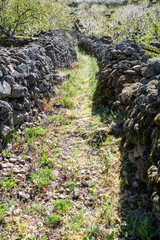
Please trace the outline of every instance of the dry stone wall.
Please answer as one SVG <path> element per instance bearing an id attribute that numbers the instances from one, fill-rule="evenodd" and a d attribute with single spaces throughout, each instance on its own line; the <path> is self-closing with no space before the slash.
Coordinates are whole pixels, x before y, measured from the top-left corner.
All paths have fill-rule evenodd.
<path id="1" fill-rule="evenodd" d="M 14 48 L 0 48 L 0 137 L 1 145 L 3 141 L 13 129 L 16 126 L 23 122 L 25 120 L 30 122 L 34 107 L 40 110 L 44 110 L 44 98 L 49 99 L 54 93 L 54 88 L 56 84 L 61 82 L 62 78 L 58 72 L 58 68 L 63 67 L 68 67 L 76 58 L 76 53 L 73 38 L 68 38 L 65 32 L 59 32 L 49 32 L 39 37 L 37 41 L 32 42 L 25 46 L 20 48 L 16 47 Z"/>
<path id="2" fill-rule="evenodd" d="M 139 181 L 139 189 L 142 200 L 146 206 L 151 207 L 153 212 L 160 222 L 160 59 L 156 58 L 150 59 L 141 45 L 137 45 L 135 41 L 133 40 L 122 41 L 116 45 L 110 44 L 105 44 L 99 39 L 93 39 L 83 36 L 79 38 L 79 47 L 83 50 L 97 58 L 99 67 L 99 79 L 97 88 L 98 92 L 97 101 L 98 105 L 102 104 L 115 107 L 123 116 L 123 131 L 125 138 L 125 147 L 128 153 L 129 160 L 136 166 L 135 178 Z"/>

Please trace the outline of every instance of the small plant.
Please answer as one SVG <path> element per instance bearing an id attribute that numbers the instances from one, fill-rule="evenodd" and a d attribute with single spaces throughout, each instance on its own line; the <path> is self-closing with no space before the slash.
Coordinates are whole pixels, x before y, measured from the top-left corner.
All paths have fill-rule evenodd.
<path id="1" fill-rule="evenodd" d="M 23 238 L 25 240 L 36 240 L 36 238 L 35 234 L 31 233 L 30 234 L 26 234 L 28 235 Z"/>
<path id="2" fill-rule="evenodd" d="M 64 187 L 67 188 L 69 188 L 72 192 L 73 189 L 77 188 L 77 183 L 70 181 L 72 182 L 67 181 L 69 182 L 65 182 Z"/>
<path id="3" fill-rule="evenodd" d="M 38 188 L 41 188 L 46 187 L 50 184 L 51 184 L 54 179 L 55 181 L 55 175 L 54 177 L 52 169 L 47 168 L 49 167 L 44 167 L 46 168 L 40 170 L 36 172 L 31 172 L 30 171 L 29 176 Z"/>
<path id="4" fill-rule="evenodd" d="M 101 200 L 105 203 L 102 206 L 101 217 L 103 221 L 106 225 L 110 224 L 113 225 L 114 223 L 114 202 L 112 198 L 108 197 L 107 197 L 104 199 Z"/>
<path id="5" fill-rule="evenodd" d="M 17 184 L 16 184 L 14 179 L 10 179 L 6 177 L 7 178 L 2 178 L 0 182 L 0 187 L 2 190 L 6 189 L 10 189 L 14 188 Z"/>
<path id="6" fill-rule="evenodd" d="M 96 239 L 100 237 L 101 237 L 101 233 L 98 225 L 89 225 L 86 230 L 86 238 L 85 236 L 84 240 L 89 240 Z"/>
<path id="7" fill-rule="evenodd" d="M 73 101 L 65 97 L 61 100 L 61 104 L 62 104 L 64 108 L 68 108 L 71 109 L 75 108 L 75 105 Z"/>
<path id="8" fill-rule="evenodd" d="M 61 199 L 63 200 L 59 199 L 61 200 L 56 200 L 53 205 L 53 209 L 55 212 L 63 214 L 64 213 L 68 212 L 72 207 L 72 203 L 70 199 L 63 199 L 65 200 Z"/>
<path id="9" fill-rule="evenodd" d="M 83 228 L 84 224 L 84 219 L 85 221 L 84 215 L 85 214 L 81 211 L 78 216 L 75 216 L 71 217 L 66 227 L 66 230 L 71 230 L 75 232 L 76 232 L 78 228 Z"/>
<path id="10" fill-rule="evenodd" d="M 31 144 L 33 141 L 37 136 L 41 136 L 45 135 L 46 131 L 46 130 L 38 126 L 39 127 L 30 127 L 25 129 L 25 141 Z"/>
<path id="11" fill-rule="evenodd" d="M 52 214 L 54 215 L 47 215 L 45 218 L 45 220 L 46 224 L 50 226 L 55 227 L 59 225 L 60 225 L 61 221 L 62 221 L 62 217 L 61 216 L 57 214 Z"/>
<path id="12" fill-rule="evenodd" d="M 143 240 L 148 240 L 157 239 L 158 237 L 158 230 L 155 226 L 155 224 L 154 226 L 156 220 L 155 217 L 154 218 L 150 212 L 149 214 L 145 214 L 147 215 L 143 217 L 138 221 L 136 228 L 137 232 L 138 232 L 138 236 Z"/>
<path id="13" fill-rule="evenodd" d="M 31 213 L 31 212 L 36 214 L 39 215 L 43 215 L 46 211 L 45 207 L 43 205 L 33 204 L 32 204 L 29 209 L 27 207 L 26 211 L 27 213 Z"/>
<path id="14" fill-rule="evenodd" d="M 50 160 L 46 154 L 45 153 L 42 157 L 42 158 L 40 162 L 41 165 L 43 166 L 47 166 L 51 167 L 52 165 L 51 161 Z"/>
<path id="15" fill-rule="evenodd" d="M 4 151 L 3 149 L 2 153 L 3 155 L 10 156 L 12 154 L 11 151 Z"/>
<path id="16" fill-rule="evenodd" d="M 51 116 L 50 117 L 51 122 L 52 121 L 61 120 L 63 119 L 63 115 L 53 115 Z"/>
<path id="17" fill-rule="evenodd" d="M 75 128 L 75 133 L 76 133 L 81 136 L 82 136 L 84 132 L 83 129 L 77 128 L 76 130 Z"/>
<path id="18" fill-rule="evenodd" d="M 60 151 L 58 147 L 54 149 L 53 150 L 54 153 L 59 153 Z"/>
<path id="19" fill-rule="evenodd" d="M 7 204 L 0 203 L 0 225 L 4 220 L 4 218 L 7 213 L 12 206 L 13 208 L 13 202 L 10 202 Z"/>
<path id="20" fill-rule="evenodd" d="M 90 199 L 93 201 L 95 201 L 97 197 L 97 193 L 95 189 L 94 185 L 93 185 L 89 187 Z"/>
<path id="21" fill-rule="evenodd" d="M 111 235 L 107 237 L 107 239 L 105 240 L 114 240 L 115 239 L 115 235 L 113 231 L 112 231 Z"/>

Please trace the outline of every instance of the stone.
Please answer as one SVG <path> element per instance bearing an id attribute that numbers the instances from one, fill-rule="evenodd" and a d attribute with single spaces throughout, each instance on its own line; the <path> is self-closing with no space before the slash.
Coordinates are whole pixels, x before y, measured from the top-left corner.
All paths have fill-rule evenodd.
<path id="1" fill-rule="evenodd" d="M 143 77 L 147 78 L 151 78 L 152 76 L 160 74 L 160 59 L 153 59 L 149 61 L 148 61 L 145 67 L 142 68 L 142 71 Z"/>
<path id="2" fill-rule="evenodd" d="M 41 222 L 37 222 L 37 226 L 41 228 L 43 227 L 43 223 Z"/>
<path id="3" fill-rule="evenodd" d="M 7 75 L 9 71 L 8 72 L 8 68 L 3 64 L 0 64 L 0 70 L 2 71 L 3 75 Z"/>
<path id="4" fill-rule="evenodd" d="M 65 195 L 61 194 L 59 195 L 59 199 L 65 199 L 67 197 Z"/>
<path id="5" fill-rule="evenodd" d="M 12 84 L 12 89 L 10 97 L 13 98 L 20 98 L 26 96 L 28 92 L 27 88 L 22 86 L 18 84 L 14 84 L 13 86 Z"/>
<path id="6" fill-rule="evenodd" d="M 10 121 L 13 115 L 11 106 L 6 102 L 1 100 L 0 101 L 0 121 L 1 119 L 4 123 L 8 121 L 9 119 Z"/>
<path id="7" fill-rule="evenodd" d="M 137 181 L 134 181 L 132 184 L 132 185 L 134 188 L 138 188 L 138 186 L 139 186 Z"/>
<path id="8" fill-rule="evenodd" d="M 0 69 L 0 78 L 2 78 L 3 77 L 3 73 Z"/>
<path id="9" fill-rule="evenodd" d="M 73 190 L 73 199 L 78 199 L 80 195 L 80 190 L 77 188 Z"/>
<path id="10" fill-rule="evenodd" d="M 11 131 L 11 128 L 6 125 L 5 125 L 2 123 L 0 123 L 0 135 L 2 139 L 6 139 Z"/>
<path id="11" fill-rule="evenodd" d="M 123 72 L 126 74 L 131 75 L 135 75 L 136 72 L 133 70 L 127 70 Z"/>
<path id="12" fill-rule="evenodd" d="M 16 163 L 17 161 L 17 159 L 12 157 L 9 159 L 10 164 L 11 163 Z"/>
<path id="13" fill-rule="evenodd" d="M 16 215 L 17 216 L 22 214 L 22 210 L 18 208 L 15 210 L 14 211 L 14 215 Z"/>
<path id="14" fill-rule="evenodd" d="M 23 74 L 25 76 L 23 77 L 28 77 L 30 73 L 30 69 L 29 65 L 22 63 L 21 64 L 17 66 L 17 71 Z"/>
<path id="15" fill-rule="evenodd" d="M 15 78 L 14 77 L 10 75 L 6 75 L 5 77 L 4 75 L 4 80 L 10 84 L 11 85 L 15 83 Z"/>
<path id="16" fill-rule="evenodd" d="M 128 99 L 131 94 L 133 89 L 132 85 L 123 89 L 120 95 L 121 102 L 125 104 L 128 102 Z"/>
<path id="17" fill-rule="evenodd" d="M 0 99 L 2 99 L 6 97 L 10 96 L 11 92 L 11 85 L 3 79 L 0 79 Z"/>
<path id="18" fill-rule="evenodd" d="M 30 195 L 29 194 L 22 191 L 21 190 L 18 194 L 18 195 L 20 198 L 28 200 L 30 197 Z"/>
<path id="19" fill-rule="evenodd" d="M 135 67 L 134 65 L 132 69 L 137 72 L 139 72 L 141 68 L 141 65 L 135 65 Z"/>
<path id="20" fill-rule="evenodd" d="M 13 111 L 14 119 L 14 124 L 15 126 L 20 125 L 20 122 L 21 124 L 24 120 L 26 111 L 25 110 L 19 111 L 15 110 Z"/>
<path id="21" fill-rule="evenodd" d="M 37 99 L 36 102 L 36 104 L 39 110 L 42 111 L 44 110 L 44 101 L 39 99 Z"/>

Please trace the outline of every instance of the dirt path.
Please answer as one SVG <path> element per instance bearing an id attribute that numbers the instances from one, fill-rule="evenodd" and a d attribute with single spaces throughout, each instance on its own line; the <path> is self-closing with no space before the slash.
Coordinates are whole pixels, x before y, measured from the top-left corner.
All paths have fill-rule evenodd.
<path id="1" fill-rule="evenodd" d="M 120 182 L 121 154 L 119 150 L 121 139 L 108 134 L 110 130 L 107 124 L 101 122 L 101 116 L 92 113 L 93 104 L 92 100 L 96 87 L 96 74 L 98 70 L 96 60 L 86 55 L 78 53 L 79 62 L 74 64 L 72 70 L 66 71 L 67 79 L 61 87 L 57 88 L 58 95 L 57 99 L 53 99 L 50 104 L 54 106 L 54 115 L 42 114 L 33 124 L 29 123 L 16 134 L 2 155 L 2 169 L 1 171 L 3 179 L 1 196 L 2 198 L 0 221 L 1 219 L 1 239 L 43 239 L 56 240 L 66 239 L 70 240 L 87 239 L 117 239 L 117 235 L 120 229 L 120 212 L 121 208 L 120 201 Z M 46 104 L 46 112 L 49 112 L 50 106 Z M 112 122 L 113 114 L 107 116 Z M 8 164 L 5 169 L 3 164 Z M 4 186 L 4 177 L 6 183 Z"/>

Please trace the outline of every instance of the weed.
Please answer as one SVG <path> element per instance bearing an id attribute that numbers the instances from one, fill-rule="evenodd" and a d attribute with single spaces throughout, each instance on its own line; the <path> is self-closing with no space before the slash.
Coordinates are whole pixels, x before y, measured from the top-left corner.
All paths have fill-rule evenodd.
<path id="1" fill-rule="evenodd" d="M 45 217 L 45 221 L 47 225 L 54 227 L 58 227 L 56 226 L 60 225 L 61 221 L 62 221 L 62 217 L 61 216 L 57 214 L 52 214 L 54 215 L 48 215 Z"/>
<path id="2" fill-rule="evenodd" d="M 41 161 L 40 159 L 40 163 L 43 167 L 44 166 L 52 167 L 52 163 L 46 154 L 45 153 L 42 157 Z"/>
<path id="3" fill-rule="evenodd" d="M 11 201 L 7 204 L 0 203 L 0 225 L 4 220 L 5 215 L 8 213 L 8 212 L 11 207 L 13 207 L 13 202 Z"/>
<path id="4" fill-rule="evenodd" d="M 158 230 L 155 226 L 155 224 L 154 226 L 156 220 L 155 217 L 154 218 L 150 212 L 149 214 L 147 214 L 139 220 L 136 226 L 136 229 L 138 233 L 138 236 L 143 240 L 148 240 L 157 239 L 158 235 Z"/>
<path id="5" fill-rule="evenodd" d="M 102 199 L 102 200 L 104 204 L 102 205 L 101 218 L 102 218 L 104 223 L 107 225 L 109 224 L 113 225 L 114 223 L 114 202 L 113 198 L 109 197 L 104 198 L 106 199 Z"/>
<path id="6" fill-rule="evenodd" d="M 94 186 L 90 186 L 88 190 L 89 190 L 90 195 L 90 199 L 93 201 L 95 201 L 97 197 L 97 193 Z"/>
<path id="7" fill-rule="evenodd" d="M 63 119 L 65 120 L 61 122 L 62 127 L 63 126 L 68 125 L 72 123 L 72 120 L 68 119 Z"/>
<path id="8" fill-rule="evenodd" d="M 53 149 L 54 154 L 55 153 L 59 153 L 60 152 L 59 148 L 54 148 L 56 149 Z"/>
<path id="9" fill-rule="evenodd" d="M 95 131 L 88 140 L 88 144 L 92 146 L 93 147 L 97 148 L 104 142 L 105 142 L 108 136 L 107 132 L 103 130 L 99 130 L 101 131 Z"/>
<path id="10" fill-rule="evenodd" d="M 2 178 L 0 182 L 0 188 L 3 190 L 7 189 L 11 189 L 15 187 L 17 184 L 16 184 L 14 179 L 10 179 L 6 177 L 7 178 Z"/>
<path id="11" fill-rule="evenodd" d="M 137 210 L 133 211 L 130 217 L 121 223 L 122 228 L 121 232 L 125 226 L 125 237 L 140 237 L 140 239 L 145 240 L 159 239 L 158 238 L 158 231 L 155 225 L 156 219 L 150 212 L 140 218 L 139 218 Z M 128 211 L 126 211 L 125 215 L 128 216 Z"/>
<path id="12" fill-rule="evenodd" d="M 98 225 L 89 225 L 86 230 L 86 238 L 85 236 L 84 240 L 89 240 L 96 239 L 100 237 L 101 237 L 101 232 Z"/>
<path id="13" fill-rule="evenodd" d="M 67 108 L 71 109 L 75 108 L 75 106 L 74 102 L 66 97 L 64 97 L 61 101 L 62 106 L 65 108 Z"/>
<path id="14" fill-rule="evenodd" d="M 44 167 L 46 168 L 40 170 L 36 172 L 31 172 L 30 171 L 29 176 L 38 188 L 41 188 L 46 187 L 50 184 L 51 184 L 54 179 L 55 181 L 55 175 L 54 177 L 52 169 L 47 168 L 49 167 Z"/>
<path id="15" fill-rule="evenodd" d="M 26 142 L 30 145 L 31 145 L 36 137 L 45 135 L 46 131 L 46 130 L 38 126 L 39 127 L 30 127 L 25 129 L 25 142 Z"/>
<path id="16" fill-rule="evenodd" d="M 84 219 L 85 221 L 84 214 L 82 211 L 77 215 L 79 216 L 75 216 L 71 217 L 66 227 L 66 230 L 71 230 L 75 232 L 80 228 L 83 228 L 84 224 Z"/>
<path id="17" fill-rule="evenodd" d="M 77 184 L 77 183 L 70 181 L 72 182 L 65 182 L 64 187 L 67 188 L 68 188 L 72 191 L 74 189 L 78 187 Z"/>
<path id="18" fill-rule="evenodd" d="M 82 136 L 84 132 L 83 129 L 77 128 L 75 129 L 75 133 L 76 133 L 81 136 Z"/>
<path id="19" fill-rule="evenodd" d="M 115 235 L 113 231 L 112 231 L 111 235 L 106 238 L 106 240 L 114 240 L 115 239 Z"/>
<path id="20" fill-rule="evenodd" d="M 29 209 L 27 207 L 26 212 L 29 213 L 34 213 L 38 215 L 44 215 L 44 214 L 46 211 L 45 207 L 43 205 L 33 204 L 32 204 Z"/>
<path id="21" fill-rule="evenodd" d="M 70 199 L 63 199 L 65 200 L 61 199 L 63 200 L 59 199 L 61 200 L 56 200 L 53 205 L 53 209 L 55 212 L 63 214 L 64 213 L 68 212 L 72 207 L 72 203 Z"/>
<path id="22" fill-rule="evenodd" d="M 6 156 L 10 156 L 12 154 L 11 151 L 6 151 L 2 150 L 2 154 Z"/>
<path id="23" fill-rule="evenodd" d="M 59 115 L 61 114 L 57 115 L 54 115 L 50 116 L 50 120 L 53 121 L 59 120 L 58 121 L 63 119 L 63 115 Z"/>
<path id="24" fill-rule="evenodd" d="M 73 120 L 76 116 L 75 112 L 72 112 L 71 114 L 67 116 L 67 118 Z"/>
<path id="25" fill-rule="evenodd" d="M 41 127 L 37 126 L 39 127 L 33 127 L 27 128 L 25 129 L 25 133 L 27 136 L 33 138 L 31 137 L 43 136 L 46 132 L 46 130 Z"/>
<path id="26" fill-rule="evenodd" d="M 26 234 L 28 235 L 23 238 L 25 240 L 36 240 L 36 237 L 34 233 L 29 233 L 31 234 Z"/>

